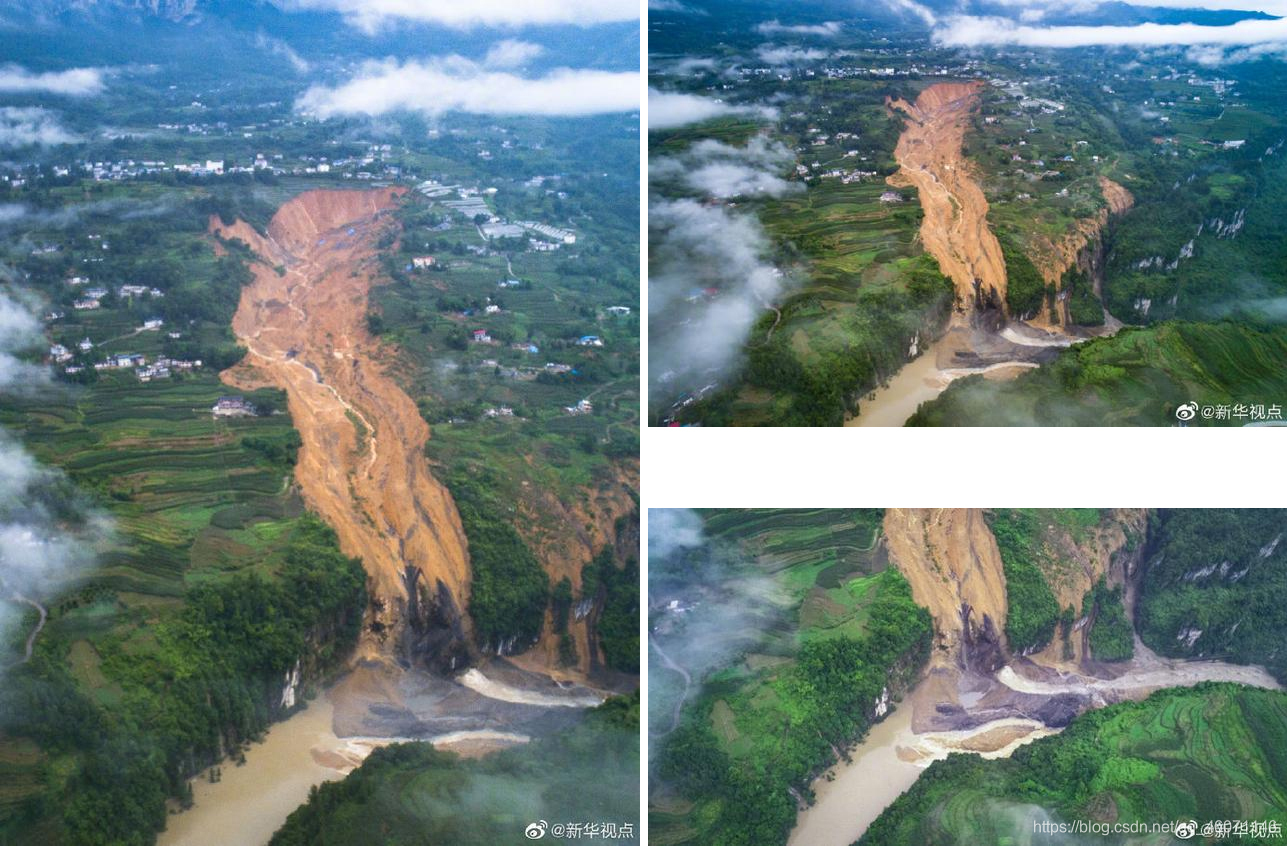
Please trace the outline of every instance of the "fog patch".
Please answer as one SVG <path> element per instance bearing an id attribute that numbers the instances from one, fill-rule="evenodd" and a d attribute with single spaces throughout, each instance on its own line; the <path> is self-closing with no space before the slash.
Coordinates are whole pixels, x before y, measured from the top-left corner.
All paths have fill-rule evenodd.
<path id="1" fill-rule="evenodd" d="M 765 633 L 781 622 L 788 597 L 772 578 L 748 565 L 739 547 L 707 538 L 700 515 L 685 509 L 649 509 L 650 681 L 649 731 L 655 738 L 667 735 L 676 727 L 683 704 L 697 694 L 705 678 L 713 671 L 729 666 L 762 644 Z M 650 745 L 650 759 L 662 744 L 655 742 Z"/>
<path id="2" fill-rule="evenodd" d="M 826 51 L 817 49 L 778 45 L 763 45 L 756 49 L 756 56 L 762 61 L 769 65 L 778 66 L 807 63 L 822 60 L 828 58 L 830 54 Z"/>
<path id="3" fill-rule="evenodd" d="M 650 370 L 654 397 L 674 396 L 679 390 L 698 390 L 724 377 L 741 357 L 741 351 L 756 320 L 771 309 L 789 280 L 768 258 L 771 246 L 759 222 L 752 216 L 691 199 L 669 200 L 656 199 L 650 203 L 649 221 L 652 269 L 649 284 Z"/>
<path id="4" fill-rule="evenodd" d="M 0 148 L 18 148 L 35 145 L 42 146 L 52 146 L 73 143 L 81 140 L 79 136 L 65 129 L 54 112 L 38 107 L 0 107 Z"/>
<path id="5" fill-rule="evenodd" d="M 770 107 L 733 105 L 715 98 L 682 93 L 662 91 L 649 87 L 648 96 L 648 130 L 672 129 L 721 117 L 738 116 L 747 116 L 776 121 L 778 112 Z"/>
<path id="6" fill-rule="evenodd" d="M 759 24 L 755 29 L 760 33 L 766 35 L 786 34 L 809 35 L 824 37 L 832 37 L 838 35 L 843 25 L 837 21 L 830 21 L 815 25 L 786 25 L 775 19 Z"/>
<path id="7" fill-rule="evenodd" d="M 93 566 L 95 546 L 111 537 L 111 524 L 106 517 L 88 508 L 65 475 L 56 469 L 42 466 L 6 432 L 0 429 L 0 642 L 17 645 L 18 662 L 24 661 L 44 619 L 43 601 L 55 594 L 65 582 Z M 14 354 L 44 340 L 40 323 L 27 307 L 8 295 L 0 294 L 0 396 L 27 393 L 49 383 L 47 369 L 20 360 Z M 23 638 L 16 631 L 29 609 L 39 609 L 39 624 Z"/>
<path id="8" fill-rule="evenodd" d="M 49 384 L 50 378 L 46 368 L 22 360 L 18 355 L 40 346 L 44 340 L 43 327 L 33 310 L 4 292 L 0 292 L 0 393 L 27 394 Z"/>
<path id="9" fill-rule="evenodd" d="M 803 184 L 784 179 L 780 174 L 795 162 L 795 154 L 781 142 L 773 141 L 764 136 L 756 136 L 744 147 L 737 147 L 712 139 L 705 139 L 674 156 L 656 159 L 650 167 L 650 180 L 675 181 L 704 196 L 723 199 L 751 195 L 777 197 L 803 190 Z"/>

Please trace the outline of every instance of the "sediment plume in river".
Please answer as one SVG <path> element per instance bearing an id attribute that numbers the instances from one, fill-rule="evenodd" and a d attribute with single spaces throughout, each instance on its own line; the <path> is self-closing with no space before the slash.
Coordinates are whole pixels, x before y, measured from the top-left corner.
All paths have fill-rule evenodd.
<path id="1" fill-rule="evenodd" d="M 249 352 L 242 363 L 222 374 L 226 384 L 248 390 L 269 384 L 286 390 L 293 422 L 303 438 L 294 475 L 306 502 L 336 530 L 344 553 L 362 558 L 369 578 L 373 612 L 364 629 L 358 658 L 394 664 L 410 619 L 431 612 L 459 649 L 467 642 L 465 606 L 470 582 L 466 540 L 452 497 L 431 472 L 423 450 L 430 433 L 414 402 L 386 371 L 380 343 L 367 332 L 368 293 L 377 273 L 374 242 L 393 222 L 387 218 L 403 189 L 383 188 L 363 191 L 315 190 L 294 197 L 277 211 L 263 235 L 241 220 L 228 227 L 215 216 L 209 226 L 216 237 L 244 240 L 259 261 L 251 265 L 254 281 L 243 290 L 232 328 Z"/>

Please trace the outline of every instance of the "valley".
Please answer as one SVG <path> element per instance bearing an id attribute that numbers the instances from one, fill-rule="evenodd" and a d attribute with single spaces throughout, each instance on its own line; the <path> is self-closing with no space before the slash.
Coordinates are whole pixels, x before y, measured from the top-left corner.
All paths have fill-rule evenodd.
<path id="1" fill-rule="evenodd" d="M 1194 612 L 1178 616 L 1156 634 L 1141 619 L 1140 591 L 1175 598 L 1177 589 L 1161 569 L 1187 533 L 1198 529 L 1231 539 L 1254 524 L 1253 536 L 1225 547 L 1225 580 L 1242 564 L 1274 582 L 1282 576 L 1273 541 L 1284 521 L 1282 512 L 1197 511 L 888 509 L 871 558 L 837 557 L 825 534 L 809 543 L 786 527 L 868 524 L 872 516 L 850 512 L 764 512 L 730 535 L 736 512 L 701 514 L 706 536 L 693 541 L 694 517 L 651 516 L 662 545 L 686 538 L 654 563 L 651 633 L 670 659 L 656 664 L 658 709 L 653 726 L 651 825 L 662 842 L 782 842 L 800 846 L 918 842 L 968 843 L 1019 829 L 1008 813 L 953 804 L 946 817 L 923 799 L 945 802 L 939 773 L 972 773 L 983 793 L 997 790 L 994 771 L 1016 785 L 1031 760 L 1057 754 L 1115 714 L 1148 714 L 1165 705 L 1224 713 L 1231 695 L 1265 707 L 1267 739 L 1287 729 L 1278 714 L 1287 700 L 1274 648 L 1163 656 L 1179 627 L 1181 645 Z M 867 596 L 865 569 L 884 566 L 882 580 L 899 574 L 931 623 L 932 635 L 923 652 L 885 653 L 884 677 L 872 682 L 846 662 L 847 639 L 877 636 L 871 620 L 855 631 L 844 624 L 843 597 Z M 823 741 L 778 788 L 755 768 L 790 753 L 802 716 L 790 705 L 801 661 L 815 674 L 856 672 L 857 683 L 832 707 L 857 716 L 857 729 L 824 722 Z M 1051 781 L 1050 792 L 992 793 L 997 802 L 1029 802 L 1057 820 L 1063 813 L 1100 819 L 1115 802 L 1119 820 L 1162 821 L 1105 770 L 1101 786 L 1072 795 Z M 1196 815 L 1209 799 L 1177 770 L 1164 802 L 1177 819 Z M 1250 776 L 1259 818 L 1280 820 L 1286 812 L 1279 775 Z M 1206 741 L 1189 739 L 1191 768 L 1215 776 L 1227 762 L 1202 753 Z M 723 584 L 682 590 L 676 564 Z M 756 789 L 766 791 L 756 812 L 735 811 L 731 797 Z M 734 613 L 741 632 L 724 645 L 704 637 L 711 627 L 723 629 Z M 725 761 L 748 784 L 722 783 L 712 776 Z M 668 680 L 680 669 L 692 677 L 682 694 Z M 1211 743 L 1248 744 L 1236 732 L 1212 737 Z M 1273 756 L 1268 740 L 1248 746 L 1247 754 Z M 765 537 L 795 556 L 766 555 Z M 1168 748 L 1175 742 L 1164 727 L 1151 737 Z M 792 798 L 779 813 L 777 790 Z M 857 620 L 879 607 L 858 605 Z M 695 771 L 681 777 L 680 762 Z"/>
<path id="2" fill-rule="evenodd" d="M 517 836 L 532 820 L 555 814 L 612 818 L 632 841 L 638 826 L 638 224 L 637 15 L 587 24 L 580 44 L 607 96 L 587 109 L 518 97 L 516 109 L 495 115 L 435 84 L 402 105 L 344 93 L 371 83 L 377 57 L 406 74 L 447 55 L 458 83 L 495 59 L 485 23 L 468 36 L 439 21 L 397 16 L 397 38 L 316 8 L 211 3 L 103 3 L 0 7 L 8 87 L 0 91 L 0 118 L 29 113 L 62 130 L 33 140 L 14 133 L 0 138 L 0 451 L 6 471 L 0 487 L 0 841 L 26 846 L 269 843 L 296 813 L 312 820 L 305 842 L 369 842 L 313 801 L 325 784 L 352 801 L 407 760 L 425 780 L 400 792 L 410 810 L 430 808 L 448 843 Z M 530 56 L 507 70 L 510 87 L 545 85 L 551 66 Z M 434 798 L 471 782 L 478 788 L 468 807 Z M 558 749 L 568 766 L 553 776 L 532 763 Z"/>
<path id="3" fill-rule="evenodd" d="M 952 16 L 916 5 L 787 10 L 768 0 L 731 16 L 710 0 L 724 17 L 681 36 L 682 12 L 656 14 L 650 78 L 660 105 L 687 103 L 693 116 L 663 110 L 649 140 L 653 171 L 652 291 L 663 307 L 653 314 L 653 425 L 788 426 L 1278 425 L 1282 414 L 1281 356 L 1279 230 L 1282 176 L 1281 61 L 1207 61 L 1181 50 L 1163 55 L 1097 44 L 1078 49 L 1008 42 L 983 25 L 959 42 Z M 1197 373 L 1176 334 L 1191 348 L 1220 350 L 1222 367 Z M 1092 36 L 1106 21 L 1081 8 L 1062 23 Z M 707 226 L 728 233 L 716 247 L 689 239 Z M 704 204 L 705 214 L 676 213 L 686 201 Z M 1015 24 L 1006 14 L 996 18 L 996 32 Z"/>

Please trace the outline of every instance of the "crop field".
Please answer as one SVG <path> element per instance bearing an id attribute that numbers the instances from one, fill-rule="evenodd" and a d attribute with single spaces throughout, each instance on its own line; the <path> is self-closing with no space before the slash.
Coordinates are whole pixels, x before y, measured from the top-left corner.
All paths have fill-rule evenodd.
<path id="1" fill-rule="evenodd" d="M 145 597 L 179 597 L 189 583 L 254 565 L 263 533 L 249 530 L 254 524 L 290 519 L 302 510 L 289 491 L 290 466 L 272 462 L 243 444 L 242 438 L 284 442 L 293 431 L 288 415 L 216 420 L 209 412 L 216 399 L 229 391 L 213 374 L 193 375 L 167 382 L 139 383 L 132 374 L 106 375 L 92 386 L 69 386 L 53 396 L 30 401 L 10 400 L 0 412 L 0 422 L 20 432 L 26 444 L 41 461 L 62 468 L 82 489 L 92 491 L 114 524 L 113 539 L 102 553 L 102 566 L 88 577 L 91 584 Z M 262 402 L 285 405 L 276 392 L 263 392 Z"/>
<path id="2" fill-rule="evenodd" d="M 392 282 L 372 290 L 372 313 L 380 316 L 382 338 L 396 345 L 401 354 L 394 370 L 434 429 L 427 449 L 432 460 L 445 467 L 488 468 L 504 499 L 517 500 L 532 489 L 551 490 L 566 502 L 587 496 L 613 476 L 615 459 L 636 455 L 639 412 L 637 280 L 637 257 L 609 254 L 602 244 L 617 233 L 594 220 L 577 221 L 578 242 L 555 252 L 469 252 L 487 247 L 474 224 L 414 198 L 401 212 L 405 222 L 400 250 L 388 265 Z M 412 255 L 431 250 L 442 262 L 435 270 L 406 270 Z M 593 403 L 593 413 L 572 415 L 566 411 L 584 399 Z M 603 346 L 580 346 L 575 341 L 588 334 L 602 338 Z M 478 344 L 470 337 L 474 329 L 486 329 L 492 341 Z M 513 214 L 537 216 L 537 208 L 519 206 Z M 631 313 L 618 316 L 605 310 L 623 304 Z M 546 364 L 565 365 L 570 371 L 560 374 Z M 512 416 L 494 414 L 501 407 L 512 409 Z M 488 305 L 499 306 L 497 313 L 485 313 Z M 500 286 L 509 279 L 520 284 Z"/>

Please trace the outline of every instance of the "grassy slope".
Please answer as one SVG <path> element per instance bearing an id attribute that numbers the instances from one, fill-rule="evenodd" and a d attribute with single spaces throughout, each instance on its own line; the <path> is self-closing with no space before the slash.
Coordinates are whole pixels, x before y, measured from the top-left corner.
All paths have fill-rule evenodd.
<path id="1" fill-rule="evenodd" d="M 1173 822 L 1177 820 L 1287 820 L 1287 694 L 1227 685 L 1205 684 L 1196 688 L 1160 690 L 1141 703 L 1124 703 L 1081 715 L 1062 733 L 1021 748 L 1011 758 L 985 761 L 974 755 L 956 755 L 935 764 L 870 827 L 860 843 L 887 846 L 934 844 L 1017 843 L 1031 835 L 1031 821 L 1049 814 L 1062 821 Z"/>

